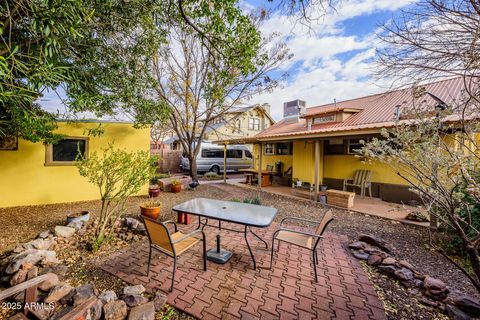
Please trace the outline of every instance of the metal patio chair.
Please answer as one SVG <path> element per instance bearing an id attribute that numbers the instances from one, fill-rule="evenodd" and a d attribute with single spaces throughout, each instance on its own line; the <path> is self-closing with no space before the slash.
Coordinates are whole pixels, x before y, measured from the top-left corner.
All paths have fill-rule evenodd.
<path id="1" fill-rule="evenodd" d="M 333 219 L 332 211 L 328 210 L 320 221 L 311 220 L 294 217 L 287 217 L 282 219 L 280 223 L 280 228 L 274 232 L 272 242 L 270 269 L 272 269 L 275 239 L 279 241 L 278 246 L 281 241 L 286 242 L 312 251 L 313 266 L 315 277 L 315 281 L 318 282 L 317 271 L 316 266 L 318 262 L 318 255 L 316 250 L 319 242 L 326 228 Z M 314 233 L 300 231 L 282 227 L 283 223 L 287 220 L 293 220 L 307 222 L 318 225 Z"/>
<path id="2" fill-rule="evenodd" d="M 145 226 L 149 240 L 149 255 L 147 271 L 147 276 L 149 276 L 151 259 L 152 255 L 152 250 L 160 251 L 174 259 L 173 272 L 170 293 L 173 289 L 177 261 L 177 257 L 185 252 L 196 244 L 201 241 L 203 242 L 203 268 L 205 272 L 207 270 L 206 259 L 206 244 L 204 232 L 200 229 L 191 232 L 186 234 L 179 232 L 176 223 L 173 221 L 168 221 L 160 222 L 141 215 L 140 217 Z M 175 232 L 171 234 L 166 224 L 173 224 Z M 197 234 L 201 234 L 202 238 L 193 237 Z"/>
<path id="3" fill-rule="evenodd" d="M 352 187 L 353 189 L 358 188 L 360 188 L 360 193 L 362 198 L 366 197 L 365 196 L 365 191 L 368 187 L 369 195 L 371 197 L 372 197 L 371 186 L 371 177 L 372 173 L 370 170 L 362 169 L 360 170 L 356 170 L 355 174 L 353 179 L 344 179 L 343 186 L 343 191 L 347 191 L 347 187 Z"/>

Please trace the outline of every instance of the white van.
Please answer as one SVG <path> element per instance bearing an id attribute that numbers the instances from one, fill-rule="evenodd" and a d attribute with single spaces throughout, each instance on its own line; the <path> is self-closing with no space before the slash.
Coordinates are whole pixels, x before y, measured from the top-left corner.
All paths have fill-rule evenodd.
<path id="1" fill-rule="evenodd" d="M 223 146 L 221 146 L 209 143 L 202 143 L 196 160 L 198 172 L 214 172 L 218 174 L 224 170 L 224 151 Z M 253 163 L 252 158 L 252 154 L 246 146 L 242 145 L 232 145 L 227 147 L 227 171 L 237 171 L 241 169 L 251 168 Z M 186 170 L 190 170 L 189 159 L 183 156 L 181 160 L 181 169 Z"/>

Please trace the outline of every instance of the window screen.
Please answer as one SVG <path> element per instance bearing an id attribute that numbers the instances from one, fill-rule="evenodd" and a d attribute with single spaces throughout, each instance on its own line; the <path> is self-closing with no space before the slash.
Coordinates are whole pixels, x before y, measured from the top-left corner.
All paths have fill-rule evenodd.
<path id="1" fill-rule="evenodd" d="M 85 155 L 86 147 L 86 140 L 80 139 L 64 139 L 52 145 L 52 160 L 61 162 L 62 161 L 71 162 L 76 160 L 76 156 L 80 153 L 81 155 Z"/>

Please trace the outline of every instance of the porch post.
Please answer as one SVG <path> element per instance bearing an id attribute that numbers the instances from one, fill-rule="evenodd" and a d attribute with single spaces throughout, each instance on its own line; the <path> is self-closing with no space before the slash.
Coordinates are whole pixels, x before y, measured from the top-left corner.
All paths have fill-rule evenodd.
<path id="1" fill-rule="evenodd" d="M 320 162 L 320 140 L 315 140 L 315 144 L 314 153 L 315 153 L 314 158 L 315 159 L 314 164 L 315 162 L 314 180 L 315 188 L 314 193 L 314 197 L 315 201 L 319 201 L 319 188 L 320 174 L 319 170 Z"/>
<path id="2" fill-rule="evenodd" d="M 260 141 L 259 146 L 260 150 L 259 151 L 258 175 L 258 189 L 261 189 L 262 181 L 262 166 L 263 148 L 263 143 L 261 142 Z"/>
<path id="3" fill-rule="evenodd" d="M 224 166 L 223 175 L 223 182 L 226 183 L 226 179 L 227 165 L 227 144 L 224 144 L 224 164 L 223 168 Z"/>

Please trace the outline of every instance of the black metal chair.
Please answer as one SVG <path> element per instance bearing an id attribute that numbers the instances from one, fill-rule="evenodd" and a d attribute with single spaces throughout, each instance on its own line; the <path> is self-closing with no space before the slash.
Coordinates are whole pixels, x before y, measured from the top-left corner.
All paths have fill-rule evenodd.
<path id="1" fill-rule="evenodd" d="M 170 293 L 173 289 L 177 260 L 178 257 L 196 244 L 201 241 L 203 242 L 203 269 L 207 271 L 206 256 L 206 241 L 204 232 L 200 229 L 198 229 L 186 234 L 179 232 L 176 223 L 173 221 L 168 221 L 160 222 L 144 216 L 140 216 L 145 226 L 149 240 L 149 255 L 147 271 L 147 276 L 149 276 L 151 258 L 153 249 L 164 253 L 174 259 L 172 281 L 170 289 Z M 166 224 L 173 224 L 175 232 L 171 234 Z M 202 234 L 202 239 L 192 236 L 196 234 Z"/>
<path id="2" fill-rule="evenodd" d="M 318 282 L 317 271 L 316 266 L 318 262 L 318 255 L 316 250 L 319 242 L 326 228 L 333 220 L 333 216 L 331 210 L 328 210 L 320 221 L 311 220 L 294 217 L 287 217 L 281 220 L 279 229 L 274 232 L 272 242 L 270 269 L 272 268 L 274 249 L 275 240 L 281 241 L 285 242 L 308 249 L 312 251 L 312 255 L 315 277 L 315 281 Z M 314 233 L 305 232 L 282 227 L 283 223 L 287 220 L 294 220 L 318 224 L 318 225 Z"/>

